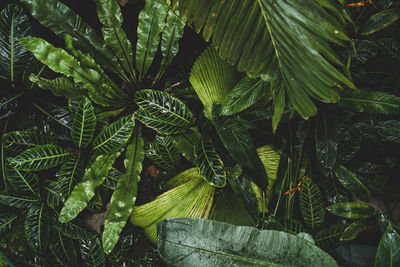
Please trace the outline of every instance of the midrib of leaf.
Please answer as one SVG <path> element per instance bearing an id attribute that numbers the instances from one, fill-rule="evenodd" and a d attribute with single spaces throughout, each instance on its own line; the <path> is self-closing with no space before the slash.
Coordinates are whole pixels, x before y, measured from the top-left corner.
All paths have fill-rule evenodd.
<path id="1" fill-rule="evenodd" d="M 83 111 L 82 114 L 81 127 L 79 141 L 78 147 L 80 148 L 81 146 L 82 141 L 83 137 L 84 124 L 85 118 L 85 110 L 83 109 L 81 110 Z M 84 104 L 84 108 L 86 108 L 85 102 Z"/>
<path id="2" fill-rule="evenodd" d="M 14 221 L 15 220 L 16 220 L 18 216 L 14 216 L 11 220 L 8 221 L 4 224 L 0 226 L 0 229 L 3 228 Z"/>
<path id="3" fill-rule="evenodd" d="M 255 83 L 255 84 L 250 87 L 249 91 L 250 91 L 254 92 L 254 88 L 256 88 L 261 82 L 262 84 L 262 80 L 260 78 L 260 80 Z M 239 102 L 244 98 L 248 96 L 247 92 L 246 94 L 242 94 L 237 100 L 232 103 L 232 105 L 233 105 Z"/>
<path id="4" fill-rule="evenodd" d="M 75 174 L 75 172 L 77 168 L 78 163 L 80 159 L 80 156 L 78 156 L 77 160 L 75 162 L 73 169 L 71 173 L 71 175 L 69 179 L 68 192 L 69 196 L 71 194 L 72 182 L 73 178 Z"/>
<path id="5" fill-rule="evenodd" d="M 58 238 L 59 238 L 62 249 L 66 256 L 68 256 L 68 254 L 66 248 L 65 248 L 63 240 L 60 232 L 58 231 L 57 230 L 58 234 Z"/>
<path id="6" fill-rule="evenodd" d="M 25 198 L 14 196 L 4 195 L 2 196 L 6 196 L 8 198 L 19 200 L 25 201 L 28 202 L 35 202 L 39 201 L 37 199 Z"/>
<path id="7" fill-rule="evenodd" d="M 152 27 L 155 15 L 155 14 L 157 10 L 158 9 L 154 8 L 153 14 L 150 25 L 148 37 L 146 42 L 146 49 L 148 46 L 149 46 L 150 38 L 152 31 Z M 145 48 L 145 54 L 143 59 L 141 71 L 142 70 L 143 72 L 145 63 L 147 56 L 147 48 L 146 50 Z M 140 73 L 141 80 L 142 78 L 143 80 L 143 76 L 146 74 L 144 73 Z"/>
<path id="8" fill-rule="evenodd" d="M 204 142 L 202 140 L 201 144 L 204 155 L 208 163 L 208 164 L 211 168 L 211 169 L 215 176 L 218 176 L 216 177 L 221 176 L 217 174 L 214 169 L 212 164 L 210 162 L 208 156 L 206 152 L 206 150 L 204 146 Z"/>
<path id="9" fill-rule="evenodd" d="M 65 156 L 69 155 L 68 151 L 67 153 L 60 154 L 49 156 L 37 158 L 33 159 L 35 160 L 30 159 L 28 160 L 18 161 L 18 163 L 24 163 L 29 162 L 33 161 L 32 162 L 40 160 L 43 160 L 55 158 L 63 156 Z"/>
<path id="10" fill-rule="evenodd" d="M 318 239 L 315 239 L 315 242 L 319 242 L 320 241 L 325 240 L 336 237 L 340 236 L 341 233 L 339 232 L 335 233 L 327 235 L 326 235 Z"/>
<path id="11" fill-rule="evenodd" d="M 61 125 L 71 130 L 71 127 L 63 123 L 59 120 L 40 107 L 40 106 L 33 102 L 32 104 L 42 112 L 55 121 Z"/>
<path id="12" fill-rule="evenodd" d="M 24 94 L 24 92 L 22 92 L 16 95 L 4 102 L 0 104 L 0 107 L 7 104 L 11 102 L 17 98 Z"/>
<path id="13" fill-rule="evenodd" d="M 14 28 L 15 12 L 13 11 L 11 20 L 10 39 L 10 54 L 11 52 L 10 58 L 11 62 L 10 67 L 11 79 L 12 85 L 14 81 L 14 45 Z"/>
<path id="14" fill-rule="evenodd" d="M 108 138 L 106 139 L 101 143 L 92 149 L 94 150 L 102 146 L 110 140 L 115 136 L 121 131 L 122 131 L 129 122 L 131 122 L 131 118 L 130 118 L 126 121 L 127 122 L 123 124 L 122 127 L 121 127 L 113 134 Z"/>
<path id="15" fill-rule="evenodd" d="M 139 131 L 137 131 L 135 135 L 135 150 L 132 165 L 131 164 L 130 169 L 128 185 L 124 190 L 123 198 L 124 200 L 127 193 L 128 189 L 130 189 L 130 185 L 132 181 L 132 177 L 135 172 L 135 166 L 137 158 L 138 149 L 137 144 L 138 146 L 139 135 Z M 136 197 L 135 198 L 136 200 Z"/>
<path id="16" fill-rule="evenodd" d="M 39 216 L 38 229 L 39 245 L 41 248 L 41 234 L 40 236 L 41 228 L 41 223 L 42 213 L 44 205 L 42 202 L 40 209 Z"/>
<path id="17" fill-rule="evenodd" d="M 18 175 L 28 187 L 31 192 L 36 196 L 38 197 L 38 196 L 34 191 L 26 180 L 17 169 L 14 168 L 14 169 L 17 173 Z"/>
<path id="18" fill-rule="evenodd" d="M 391 106 L 391 107 L 396 106 L 396 105 L 388 103 L 389 102 L 384 102 L 375 100 L 361 99 L 355 98 L 341 97 L 341 100 L 344 100 L 356 102 L 364 102 L 368 103 L 379 104 Z"/>
<path id="19" fill-rule="evenodd" d="M 185 121 L 185 122 L 190 124 L 190 122 L 186 119 L 178 114 L 173 112 L 170 110 L 154 102 L 151 102 L 151 104 L 160 108 L 161 109 L 166 110 L 166 111 L 174 116 L 178 117 Z M 149 113 L 151 114 L 150 111 Z M 176 124 L 171 124 L 174 125 Z"/>
<path id="20" fill-rule="evenodd" d="M 310 191 L 310 183 L 307 183 L 307 195 L 309 202 L 310 208 L 310 212 L 311 218 L 312 228 L 314 228 L 315 221 L 313 209 L 313 205 Z"/>

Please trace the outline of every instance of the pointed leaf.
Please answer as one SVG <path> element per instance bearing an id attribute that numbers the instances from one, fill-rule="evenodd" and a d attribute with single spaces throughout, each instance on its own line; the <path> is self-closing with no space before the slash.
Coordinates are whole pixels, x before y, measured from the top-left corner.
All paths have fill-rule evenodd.
<path id="1" fill-rule="evenodd" d="M 149 144 L 145 152 L 147 157 L 153 161 L 156 165 L 165 170 L 170 171 L 174 170 L 180 158 L 180 155 L 176 146 L 175 140 L 169 135 L 156 135 L 154 142 Z"/>
<path id="2" fill-rule="evenodd" d="M 211 140 L 203 138 L 194 147 L 195 163 L 199 170 L 201 177 L 208 183 L 216 187 L 224 187 L 226 184 L 226 174 L 224 170 L 224 166 L 222 161 L 219 156 L 216 152 Z"/>
<path id="3" fill-rule="evenodd" d="M 105 266 L 105 257 L 104 253 L 102 249 L 101 242 L 98 237 L 94 239 L 90 240 L 80 240 L 80 250 L 83 261 L 86 266 L 95 266 L 93 267 Z"/>
<path id="4" fill-rule="evenodd" d="M 44 203 L 40 203 L 42 204 L 32 206 L 29 210 L 26 216 L 25 223 L 25 232 L 26 238 L 28 242 L 29 247 L 33 249 L 34 251 L 39 253 L 43 252 L 47 249 L 49 237 L 50 229 L 50 225 L 47 208 Z"/>
<path id="5" fill-rule="evenodd" d="M 115 122 L 111 124 L 98 135 L 94 140 L 92 145 L 94 153 L 107 155 L 119 151 L 126 143 L 129 139 L 132 133 L 135 123 L 133 114 L 122 118 Z"/>
<path id="6" fill-rule="evenodd" d="M 341 165 L 340 165 L 335 168 L 334 173 L 335 171 L 335 175 L 341 184 L 356 197 L 363 201 L 367 202 L 371 200 L 371 195 L 369 191 L 353 173 L 345 167 Z"/>
<path id="7" fill-rule="evenodd" d="M 365 218 L 367 219 L 362 219 L 354 222 L 344 229 L 344 230 L 340 238 L 341 241 L 349 241 L 353 240 L 363 231 L 372 226 L 376 226 L 376 222 L 375 218 Z"/>
<path id="8" fill-rule="evenodd" d="M 301 185 L 300 196 L 300 205 L 302 214 L 304 221 L 314 229 L 320 225 L 324 222 L 325 212 L 325 206 L 322 197 L 322 195 L 317 185 L 307 176 Z"/>
<path id="9" fill-rule="evenodd" d="M 383 235 L 379 244 L 378 247 L 375 260 L 375 267 L 387 267 L 398 266 L 400 263 L 400 235 L 393 229 L 390 224 L 387 229 Z"/>
<path id="10" fill-rule="evenodd" d="M 337 151 L 338 142 L 336 137 L 337 129 L 336 122 L 335 118 L 323 114 L 318 118 L 316 120 L 315 136 L 316 144 L 316 157 L 318 161 L 322 168 L 323 173 L 326 175 L 332 170 L 336 161 Z"/>
<path id="11" fill-rule="evenodd" d="M 82 89 L 79 85 L 74 83 L 67 78 L 65 77 L 59 77 L 52 80 L 46 79 L 37 75 L 33 74 L 32 73 L 29 77 L 30 81 L 37 84 L 37 85 L 43 89 L 49 90 L 56 96 L 63 96 L 69 98 L 78 98 L 83 96 L 86 90 Z"/>
<path id="12" fill-rule="evenodd" d="M 108 155 L 98 155 L 94 161 L 86 171 L 83 177 L 81 182 L 76 185 L 68 200 L 66 201 L 62 210 L 59 217 L 60 222 L 67 222 L 73 219 L 84 209 L 95 194 L 94 190 L 101 185 L 108 174 L 115 160 L 120 154 L 120 152 L 116 152 L 116 153 Z"/>
<path id="13" fill-rule="evenodd" d="M 158 235 L 157 246 L 161 257 L 165 263 L 169 265 L 214 266 L 338 266 L 334 259 L 328 254 L 311 243 L 300 237 L 287 233 L 270 230 L 259 230 L 253 227 L 239 226 L 234 226 L 229 224 L 208 220 L 185 218 L 171 218 L 163 221 L 157 225 Z"/>
<path id="14" fill-rule="evenodd" d="M 46 180 L 45 183 L 45 185 L 43 187 L 45 190 L 47 194 L 46 198 L 46 202 L 47 206 L 54 210 L 59 210 L 60 207 L 62 202 L 61 198 L 61 194 L 59 192 L 59 186 L 58 182 L 50 180 Z"/>
<path id="15" fill-rule="evenodd" d="M 70 153 L 64 149 L 56 145 L 52 144 L 48 144 L 28 149 L 19 155 L 11 159 L 10 165 L 18 170 L 33 171 L 43 170 L 52 168 L 61 164 L 66 160 Z"/>
<path id="16" fill-rule="evenodd" d="M 360 30 L 360 34 L 365 35 L 369 35 L 385 28 L 392 24 L 400 18 L 400 8 L 390 8 L 383 10 L 371 16 L 362 26 Z"/>
<path id="17" fill-rule="evenodd" d="M 345 228 L 344 224 L 338 223 L 340 224 L 335 224 L 319 231 L 314 237 L 316 244 L 320 247 L 324 249 L 328 249 L 336 247 L 339 243 L 339 239 L 341 236 Z"/>
<path id="18" fill-rule="evenodd" d="M 78 266 L 78 260 L 73 240 L 67 237 L 63 236 L 60 232 L 56 231 L 52 231 L 50 236 L 49 247 L 52 253 L 55 257 L 58 263 L 62 265 L 62 266 L 71 265 Z"/>
<path id="19" fill-rule="evenodd" d="M 6 149 L 9 149 L 13 151 L 18 152 L 27 148 L 34 147 L 51 143 L 51 140 L 48 135 L 38 133 L 31 131 L 12 131 L 4 134 L 2 138 L 2 141 L 5 146 Z"/>
<path id="20" fill-rule="evenodd" d="M 88 228 L 87 224 L 78 219 L 75 219 L 71 221 L 64 223 L 59 222 L 58 218 L 53 218 L 52 222 L 52 226 L 63 235 L 72 239 L 90 240 L 96 237 L 98 235 L 94 231 Z"/>
<path id="21" fill-rule="evenodd" d="M 38 203 L 39 200 L 37 198 L 33 198 L 28 196 L 21 196 L 11 195 L 4 192 L 0 192 L 0 203 L 7 206 L 18 208 L 24 208 L 29 207 L 37 203 Z"/>
<path id="22" fill-rule="evenodd" d="M 136 118 L 147 126 L 155 130 L 161 134 L 173 134 L 182 133 L 188 130 L 188 129 L 192 124 L 192 114 L 187 106 L 183 102 L 169 94 L 164 92 L 147 89 L 139 91 L 135 94 L 135 102 L 141 109 L 137 114 Z"/>
<path id="23" fill-rule="evenodd" d="M 93 137 L 96 125 L 96 118 L 94 108 L 91 103 L 89 99 L 85 97 L 83 97 L 78 107 L 78 109 L 75 113 L 71 131 L 71 135 L 72 139 L 76 145 L 80 148 L 84 148 L 88 146 L 91 142 Z"/>
<path id="24" fill-rule="evenodd" d="M 18 217 L 17 215 L 11 214 L 6 214 L 2 213 L 4 214 L 0 214 L 0 238 L 3 238 L 3 236 L 9 233 Z"/>
<path id="25" fill-rule="evenodd" d="M 292 234 L 296 235 L 301 232 L 304 232 L 305 230 L 302 224 L 296 220 L 294 219 L 283 219 L 281 223 L 282 226 L 284 231 Z"/>
<path id="26" fill-rule="evenodd" d="M 27 195 L 34 198 L 38 198 L 39 196 L 39 181 L 37 175 L 30 172 L 23 172 L 18 170 L 14 168 L 8 167 L 6 165 L 6 177 L 8 181 L 15 191 L 19 194 L 23 195 Z"/>
<path id="27" fill-rule="evenodd" d="M 283 88 L 280 88 L 278 92 L 276 97 L 274 99 L 274 114 L 272 119 L 272 123 L 273 133 L 275 133 L 284 112 L 285 106 L 285 92 Z"/>
<path id="28" fill-rule="evenodd" d="M 138 130 L 133 139 L 132 143 L 128 145 L 124 162 L 126 172 L 120 177 L 116 188 L 112 195 L 110 202 L 110 207 L 106 217 L 102 239 L 103 239 L 103 247 L 106 254 L 110 253 L 116 244 L 119 238 L 119 235 L 126 223 L 133 209 L 138 191 L 138 184 L 140 180 L 140 174 L 142 170 L 142 163 L 144 159 L 144 142 L 139 131 Z"/>
<path id="29" fill-rule="evenodd" d="M 70 196 L 75 185 L 80 182 L 85 172 L 83 159 L 79 156 L 72 156 L 62 165 L 60 171 L 58 175 L 58 191 L 62 199 L 65 200 Z"/>
<path id="30" fill-rule="evenodd" d="M 354 219 L 367 218 L 373 216 L 375 213 L 375 209 L 372 207 L 366 204 L 351 202 L 340 202 L 342 203 L 335 204 L 328 207 L 327 208 L 328 211 L 335 215 L 347 218 Z"/>

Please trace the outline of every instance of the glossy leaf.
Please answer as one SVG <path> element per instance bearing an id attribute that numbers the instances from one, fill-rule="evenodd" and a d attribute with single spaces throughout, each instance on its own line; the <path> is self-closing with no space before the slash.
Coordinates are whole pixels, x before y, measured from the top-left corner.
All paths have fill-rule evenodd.
<path id="1" fill-rule="evenodd" d="M 46 193 L 46 203 L 48 207 L 54 210 L 59 210 L 59 209 L 61 206 L 62 201 L 61 199 L 61 195 L 59 192 L 59 187 L 58 182 L 50 180 L 45 180 L 45 185 L 44 183 L 43 187 Z"/>
<path id="2" fill-rule="evenodd" d="M 1 213 L 3 214 L 0 214 L 0 238 L 2 238 L 6 235 L 10 233 L 14 224 L 18 218 L 18 216 L 14 214 L 5 213 Z"/>
<path id="3" fill-rule="evenodd" d="M 52 144 L 48 144 L 28 149 L 23 152 L 17 156 L 11 159 L 10 166 L 14 167 L 15 169 L 27 171 L 35 171 L 48 169 L 52 168 L 61 164 L 66 160 L 70 153 L 64 149 L 56 145 Z"/>
<path id="4" fill-rule="evenodd" d="M 216 187 L 224 187 L 226 184 L 226 179 L 227 179 L 223 163 L 216 151 L 212 143 L 209 139 L 202 138 L 199 143 L 197 143 L 194 147 L 195 163 L 199 170 L 201 177 L 208 183 Z"/>
<path id="5" fill-rule="evenodd" d="M 62 165 L 58 175 L 58 192 L 60 193 L 60 197 L 65 200 L 70 196 L 74 187 L 82 178 L 85 172 L 83 159 L 79 156 L 75 156 L 71 157 Z"/>
<path id="6" fill-rule="evenodd" d="M 184 134 L 180 135 L 173 136 L 173 138 L 176 142 L 176 144 L 177 148 L 182 155 L 190 162 L 194 165 L 194 158 L 193 145 L 199 141 L 202 135 L 198 132 L 197 128 L 191 128 L 191 130 Z"/>
<path id="7" fill-rule="evenodd" d="M 186 132 L 192 124 L 192 114 L 187 106 L 183 102 L 169 94 L 164 92 L 147 89 L 136 92 L 135 99 L 136 104 L 141 108 L 135 117 L 149 127 L 161 134 L 174 134 Z"/>
<path id="8" fill-rule="evenodd" d="M 13 4 L 8 4 L 0 13 L 0 70 L 1 76 L 6 75 L 7 79 L 13 83 L 22 77 L 22 75 L 26 70 L 32 57 L 28 50 L 21 45 L 18 41 L 20 38 L 29 37 L 31 34 L 31 25 L 28 18 L 23 8 Z"/>
<path id="9" fill-rule="evenodd" d="M 375 267 L 387 267 L 398 266 L 400 263 L 400 235 L 389 225 L 387 229 L 383 235 L 379 244 L 378 247 L 375 260 Z"/>
<path id="10" fill-rule="evenodd" d="M 160 35 L 165 25 L 165 20 L 168 11 L 168 7 L 164 1 L 160 0 L 146 0 L 144 9 L 140 12 L 139 17 L 139 22 L 137 30 L 138 39 L 136 47 L 136 66 L 140 75 L 140 81 L 144 78 L 150 66 L 157 51 L 160 41 Z"/>
<path id="11" fill-rule="evenodd" d="M 93 137 L 96 126 L 96 118 L 94 108 L 91 103 L 89 99 L 85 97 L 83 97 L 74 116 L 74 118 L 71 130 L 71 135 L 72 139 L 76 145 L 80 148 L 84 148 L 88 146 L 91 142 Z"/>
<path id="12" fill-rule="evenodd" d="M 371 16 L 362 26 L 359 32 L 363 35 L 369 35 L 385 28 L 389 26 L 399 19 L 400 17 L 400 8 L 390 8 L 383 10 Z"/>
<path id="13" fill-rule="evenodd" d="M 32 206 L 29 210 L 26 216 L 25 223 L 25 232 L 26 238 L 28 242 L 29 247 L 33 249 L 34 251 L 39 253 L 43 252 L 47 249 L 49 238 L 50 228 L 49 217 L 47 209 L 44 203 L 40 203 L 42 204 Z"/>
<path id="14" fill-rule="evenodd" d="M 388 115 L 393 114 L 400 114 L 400 97 L 383 92 L 363 89 L 364 90 L 356 90 L 346 89 L 341 93 L 340 102 L 340 106 L 348 108 L 356 112 L 363 112 L 373 114 L 384 114 Z"/>
<path id="15" fill-rule="evenodd" d="M 277 96 L 273 98 L 274 102 L 274 114 L 272 118 L 272 123 L 273 133 L 275 133 L 279 124 L 279 123 L 281 120 L 284 112 L 285 106 L 285 93 L 283 88 L 280 88 L 278 91 Z"/>
<path id="16" fill-rule="evenodd" d="M 169 265 L 176 265 L 231 266 L 273 266 L 277 265 L 282 266 L 338 266 L 334 259 L 328 254 L 311 243 L 299 237 L 287 233 L 270 230 L 259 230 L 253 227 L 239 226 L 235 226 L 228 224 L 215 221 L 186 218 L 171 218 L 163 221 L 157 225 L 158 235 L 157 246 L 161 257 L 164 262 Z"/>
<path id="17" fill-rule="evenodd" d="M 296 220 L 294 219 L 285 219 L 281 221 L 281 226 L 282 226 L 284 231 L 292 234 L 296 235 L 301 232 L 304 232 L 305 230 L 302 224 Z"/>
<path id="18" fill-rule="evenodd" d="M 94 267 L 105 266 L 106 261 L 104 253 L 102 249 L 101 242 L 98 237 L 94 239 L 88 240 L 80 240 L 80 252 L 82 257 L 83 263 L 87 266 L 96 266 Z"/>
<path id="19" fill-rule="evenodd" d="M 82 89 L 78 84 L 74 84 L 72 81 L 65 77 L 59 77 L 52 80 L 46 79 L 37 75 L 33 74 L 32 73 L 29 77 L 30 81 L 37 84 L 37 85 L 43 89 L 49 90 L 56 96 L 63 96 L 69 98 L 78 98 L 83 96 L 86 90 Z"/>
<path id="20" fill-rule="evenodd" d="M 15 152 L 22 152 L 24 149 L 52 143 L 52 141 L 48 135 L 37 133 L 33 131 L 12 131 L 4 134 L 2 138 L 2 141 L 6 149 L 9 149 Z"/>
<path id="21" fill-rule="evenodd" d="M 213 118 L 217 132 L 225 147 L 237 164 L 239 164 L 250 179 L 263 190 L 267 189 L 268 182 L 267 175 L 258 155 L 251 136 L 241 125 L 237 118 L 222 117 L 218 115 L 220 112 L 220 106 L 215 105 L 213 109 Z"/>
<path id="22" fill-rule="evenodd" d="M 344 230 L 340 238 L 341 241 L 349 241 L 353 240 L 358 237 L 359 234 L 363 231 L 375 224 L 375 218 L 365 218 L 367 219 L 362 219 L 354 222 L 344 229 Z"/>
<path id="23" fill-rule="evenodd" d="M 63 236 L 60 232 L 56 231 L 52 231 L 50 237 L 49 247 L 57 262 L 63 266 L 68 265 L 66 264 L 71 265 L 78 266 L 78 260 L 73 240 L 67 237 Z"/>
<path id="24" fill-rule="evenodd" d="M 23 96 L 25 95 L 24 92 L 18 92 L 20 93 L 15 93 L 4 96 L 5 95 L 0 96 L 0 119 L 4 119 L 9 117 L 17 112 L 20 108 L 21 103 L 23 103 L 24 98 Z"/>
<path id="25" fill-rule="evenodd" d="M 324 249 L 329 249 L 333 248 L 339 244 L 339 240 L 345 228 L 345 224 L 338 223 L 323 229 L 318 232 L 314 237 L 315 243 L 320 247 Z"/>
<path id="26" fill-rule="evenodd" d="M 84 209 L 95 194 L 94 190 L 101 185 L 108 174 L 115 160 L 120 154 L 120 152 L 116 152 L 116 153 L 108 155 L 101 155 L 97 156 L 93 163 L 86 170 L 81 182 L 76 185 L 69 198 L 65 203 L 63 208 L 60 214 L 59 219 L 61 223 L 67 222 L 73 219 Z"/>
<path id="27" fill-rule="evenodd" d="M 98 235 L 94 231 L 88 228 L 87 224 L 78 219 L 75 219 L 71 221 L 64 223 L 59 222 L 58 218 L 53 218 L 52 221 L 52 226 L 59 232 L 63 235 L 72 239 L 90 240 L 96 237 Z"/>
<path id="28" fill-rule="evenodd" d="M 6 167 L 6 177 L 8 181 L 13 188 L 18 194 L 30 196 L 34 198 L 38 198 L 39 196 L 39 180 L 36 174 L 34 174 L 30 172 L 26 172 L 20 171 L 14 168 L 8 167 Z"/>
<path id="29" fill-rule="evenodd" d="M 263 81 L 261 78 L 255 78 L 245 77 L 232 89 L 226 97 L 222 104 L 221 111 L 221 115 L 227 116 L 235 114 L 244 110 L 250 107 L 262 99 L 267 99 L 267 96 L 270 95 L 270 89 L 271 83 Z"/>
<path id="30" fill-rule="evenodd" d="M 371 195 L 369 191 L 353 173 L 345 167 L 341 165 L 339 165 L 334 169 L 335 175 L 339 181 L 343 186 L 345 188 L 350 192 L 356 197 L 363 201 L 369 202 L 371 198 Z"/>
<path id="31" fill-rule="evenodd" d="M 165 170 L 170 171 L 174 170 L 180 158 L 180 155 L 176 145 L 176 141 L 169 135 L 156 135 L 154 142 L 149 144 L 145 152 L 147 157 L 153 161 L 156 165 Z"/>
<path id="32" fill-rule="evenodd" d="M 354 219 L 367 218 L 373 216 L 375 213 L 375 209 L 372 207 L 366 204 L 351 202 L 340 202 L 342 203 L 335 204 L 328 207 L 327 208 L 328 211 L 335 215 L 347 218 Z"/>
<path id="33" fill-rule="evenodd" d="M 306 177 L 301 185 L 300 196 L 300 203 L 301 211 L 304 221 L 314 229 L 323 223 L 325 215 L 324 202 L 322 198 L 322 195 L 317 185 L 312 181 L 310 177 Z"/>
<path id="34" fill-rule="evenodd" d="M 112 190 L 116 190 L 115 189 L 117 185 L 118 181 L 123 173 L 120 171 L 114 168 L 111 168 L 111 169 L 103 184 L 102 185 Z"/>
<path id="35" fill-rule="evenodd" d="M 0 192 L 0 203 L 7 206 L 18 208 L 24 208 L 29 207 L 37 203 L 38 203 L 39 200 L 37 198 L 33 198 L 28 196 L 24 196 L 14 195 L 8 194 L 4 192 Z"/>
<path id="36" fill-rule="evenodd" d="M 337 127 L 335 118 L 334 117 L 323 114 L 318 118 L 316 120 L 315 136 L 316 144 L 316 157 L 325 175 L 332 171 L 333 168 L 336 161 L 338 141 L 336 136 L 337 132 Z"/>
<path id="37" fill-rule="evenodd" d="M 113 249 L 119 239 L 119 235 L 126 223 L 133 209 L 136 199 L 138 191 L 138 184 L 140 180 L 140 174 L 142 170 L 142 163 L 144 159 L 144 142 L 139 131 L 137 131 L 134 136 L 132 143 L 128 145 L 124 162 L 126 172 L 120 176 L 115 190 L 112 195 L 110 202 L 110 207 L 106 217 L 102 239 L 103 239 L 103 248 L 106 254 L 109 254 Z"/>
<path id="38" fill-rule="evenodd" d="M 115 122 L 111 124 L 100 133 L 94 140 L 92 145 L 94 153 L 107 155 L 119 151 L 126 143 L 129 139 L 132 133 L 133 129 L 135 125 L 134 116 L 130 115 L 122 118 Z"/>

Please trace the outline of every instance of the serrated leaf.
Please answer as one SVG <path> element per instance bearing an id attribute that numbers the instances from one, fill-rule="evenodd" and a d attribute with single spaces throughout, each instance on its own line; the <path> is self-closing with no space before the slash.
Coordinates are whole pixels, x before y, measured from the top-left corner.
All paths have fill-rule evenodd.
<path id="1" fill-rule="evenodd" d="M 71 135 L 72 139 L 76 145 L 80 148 L 84 148 L 88 146 L 92 140 L 96 126 L 96 118 L 94 108 L 91 103 L 89 99 L 85 97 L 83 97 L 79 104 L 76 112 L 75 113 L 73 123 L 72 122 Z"/>
<path id="2" fill-rule="evenodd" d="M 339 244 L 339 240 L 345 228 L 345 224 L 338 223 L 323 229 L 318 232 L 314 237 L 316 244 L 320 247 L 324 249 L 331 249 L 338 245 Z"/>
<path id="3" fill-rule="evenodd" d="M 18 208 L 24 208 L 29 207 L 39 202 L 39 199 L 30 197 L 28 196 L 21 196 L 11 195 L 4 192 L 0 192 L 0 203 L 7 206 Z"/>
<path id="4" fill-rule="evenodd" d="M 227 179 L 223 163 L 219 156 L 216 152 L 211 140 L 203 138 L 194 146 L 195 164 L 199 169 L 200 174 L 203 179 L 208 183 L 216 187 L 224 187 L 226 184 L 226 179 Z"/>
<path id="5" fill-rule="evenodd" d="M 84 162 L 81 156 L 72 156 L 62 165 L 58 175 L 58 191 L 64 202 L 70 195 L 75 185 L 80 181 L 83 176 L 85 171 L 84 167 Z"/>
<path id="6" fill-rule="evenodd" d="M 47 248 L 48 244 L 50 229 L 50 223 L 47 209 L 44 203 L 40 203 L 42 204 L 32 206 L 29 210 L 26 216 L 24 228 L 25 228 L 25 235 L 28 242 L 29 247 L 33 249 L 36 252 L 40 253 L 44 252 Z"/>
<path id="7" fill-rule="evenodd" d="M 149 144 L 146 148 L 145 154 L 149 159 L 153 161 L 156 165 L 165 170 L 170 171 L 174 170 L 180 158 L 180 155 L 177 148 L 175 140 L 171 136 L 167 135 L 156 135 L 154 142 Z"/>
<path id="8" fill-rule="evenodd" d="M 105 266 L 106 259 L 104 253 L 102 249 L 101 242 L 98 237 L 94 239 L 90 240 L 80 240 L 80 250 L 83 261 L 86 266 L 95 266 L 93 267 Z"/>
<path id="9" fill-rule="evenodd" d="M 13 167 L 19 170 L 28 171 L 35 171 L 48 169 L 52 168 L 61 164 L 66 160 L 70 153 L 64 149 L 56 145 L 52 144 L 48 144 L 28 149 L 23 152 L 17 156 L 11 159 L 10 164 Z"/>
<path id="10" fill-rule="evenodd" d="M 136 92 L 135 99 L 136 104 L 141 108 L 137 114 L 136 118 L 149 127 L 161 134 L 176 134 L 186 132 L 192 124 L 192 114 L 188 108 L 183 102 L 169 94 L 164 92 L 147 89 Z"/>
<path id="11" fill-rule="evenodd" d="M 335 215 L 347 218 L 354 219 L 367 218 L 373 216 L 375 213 L 375 209 L 372 207 L 366 204 L 351 202 L 340 202 L 342 203 L 335 204 L 328 207 L 327 208 L 328 211 Z"/>
<path id="12" fill-rule="evenodd" d="M 39 196 L 39 180 L 36 174 L 34 174 L 30 172 L 26 172 L 20 171 L 17 169 L 9 167 L 6 166 L 5 170 L 6 177 L 8 181 L 13 188 L 18 194 L 30 196 L 34 198 L 38 198 Z"/>
<path id="13" fill-rule="evenodd" d="M 400 235 L 395 231 L 390 224 L 387 229 L 383 235 L 379 244 L 378 247 L 375 260 L 375 267 L 389 267 L 398 266 L 400 263 Z"/>
<path id="14" fill-rule="evenodd" d="M 389 8 L 384 10 L 383 10 L 373 15 L 362 25 L 360 30 L 360 34 L 365 35 L 369 35 L 385 28 L 389 26 L 399 19 L 400 17 L 400 8 Z"/>
<path id="15" fill-rule="evenodd" d="M 73 240 L 68 238 L 68 237 L 63 236 L 60 232 L 56 231 L 52 231 L 51 234 L 50 238 L 49 247 L 52 253 L 55 257 L 58 263 L 62 265 L 63 266 L 72 266 L 70 265 L 78 266 L 77 254 L 76 253 L 75 246 Z"/>
<path id="16" fill-rule="evenodd" d="M 45 90 L 49 90 L 56 96 L 63 96 L 67 98 L 78 98 L 84 95 L 86 90 L 82 89 L 80 85 L 74 83 L 65 77 L 59 77 L 52 80 L 44 78 L 34 74 L 30 74 L 29 79 L 31 82 L 35 83 L 40 87 Z"/>
<path id="17" fill-rule="evenodd" d="M 304 221 L 314 229 L 320 225 L 324 222 L 325 212 L 325 207 L 324 202 L 322 198 L 322 195 L 317 185 L 312 181 L 310 177 L 306 177 L 304 181 L 302 182 L 300 190 L 300 205 L 302 214 Z"/>
<path id="18" fill-rule="evenodd" d="M 139 80 L 143 80 L 152 62 L 158 48 L 160 41 L 160 34 L 164 27 L 165 23 L 165 19 L 168 11 L 168 7 L 164 1 L 160 0 L 146 0 L 144 9 L 140 12 L 139 17 L 139 22 L 137 30 L 138 39 L 136 47 L 136 66 L 140 75 Z"/>
<path id="19" fill-rule="evenodd" d="M 126 143 L 129 139 L 132 133 L 133 129 L 135 125 L 134 116 L 130 115 L 122 118 L 115 122 L 111 124 L 98 135 L 94 140 L 92 145 L 93 147 L 93 152 L 97 154 L 102 154 L 107 155 L 119 151 Z"/>
<path id="20" fill-rule="evenodd" d="M 61 211 L 59 218 L 60 222 L 67 222 L 75 218 L 88 204 L 95 194 L 94 190 L 103 183 L 104 180 L 107 176 L 115 160 L 120 154 L 120 152 L 116 152 L 116 153 L 108 155 L 99 155 L 85 172 L 81 182 L 77 184 L 71 194 L 71 195 L 65 203 Z"/>
<path id="21" fill-rule="evenodd" d="M 103 247 L 106 254 L 110 253 L 116 244 L 119 238 L 119 235 L 126 223 L 133 209 L 138 191 L 138 184 L 140 180 L 140 174 L 142 170 L 142 163 L 144 159 L 144 141 L 139 131 L 137 131 L 133 139 L 132 143 L 128 145 L 124 163 L 126 170 L 124 174 L 120 176 L 117 186 L 111 197 L 109 210 L 105 220 L 104 230 L 102 238 L 103 242 Z"/>
<path id="22" fill-rule="evenodd" d="M 334 169 L 335 175 L 336 177 L 343 186 L 346 189 L 350 192 L 356 197 L 363 201 L 367 202 L 371 200 L 371 195 L 369 191 L 353 173 L 345 167 L 341 165 L 339 165 Z"/>
<path id="23" fill-rule="evenodd" d="M 14 214 L 2 213 L 4 214 L 0 214 L 0 238 L 2 238 L 7 234 L 9 234 L 15 222 L 18 218 L 18 216 Z"/>

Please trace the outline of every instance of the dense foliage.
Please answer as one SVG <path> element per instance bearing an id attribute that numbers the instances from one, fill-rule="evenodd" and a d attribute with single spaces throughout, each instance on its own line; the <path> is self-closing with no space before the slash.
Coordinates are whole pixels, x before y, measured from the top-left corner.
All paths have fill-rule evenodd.
<path id="1" fill-rule="evenodd" d="M 400 147 L 400 2 L 386 0 L 353 2 L 341 0 L 253 0 L 154 0 L 132 1 L 98 0 L 77 2 L 54 0 L 18 0 L 1 3 L 0 20 L 0 265 L 21 266 L 235 266 L 279 265 L 283 266 L 400 266 L 399 184 Z"/>

